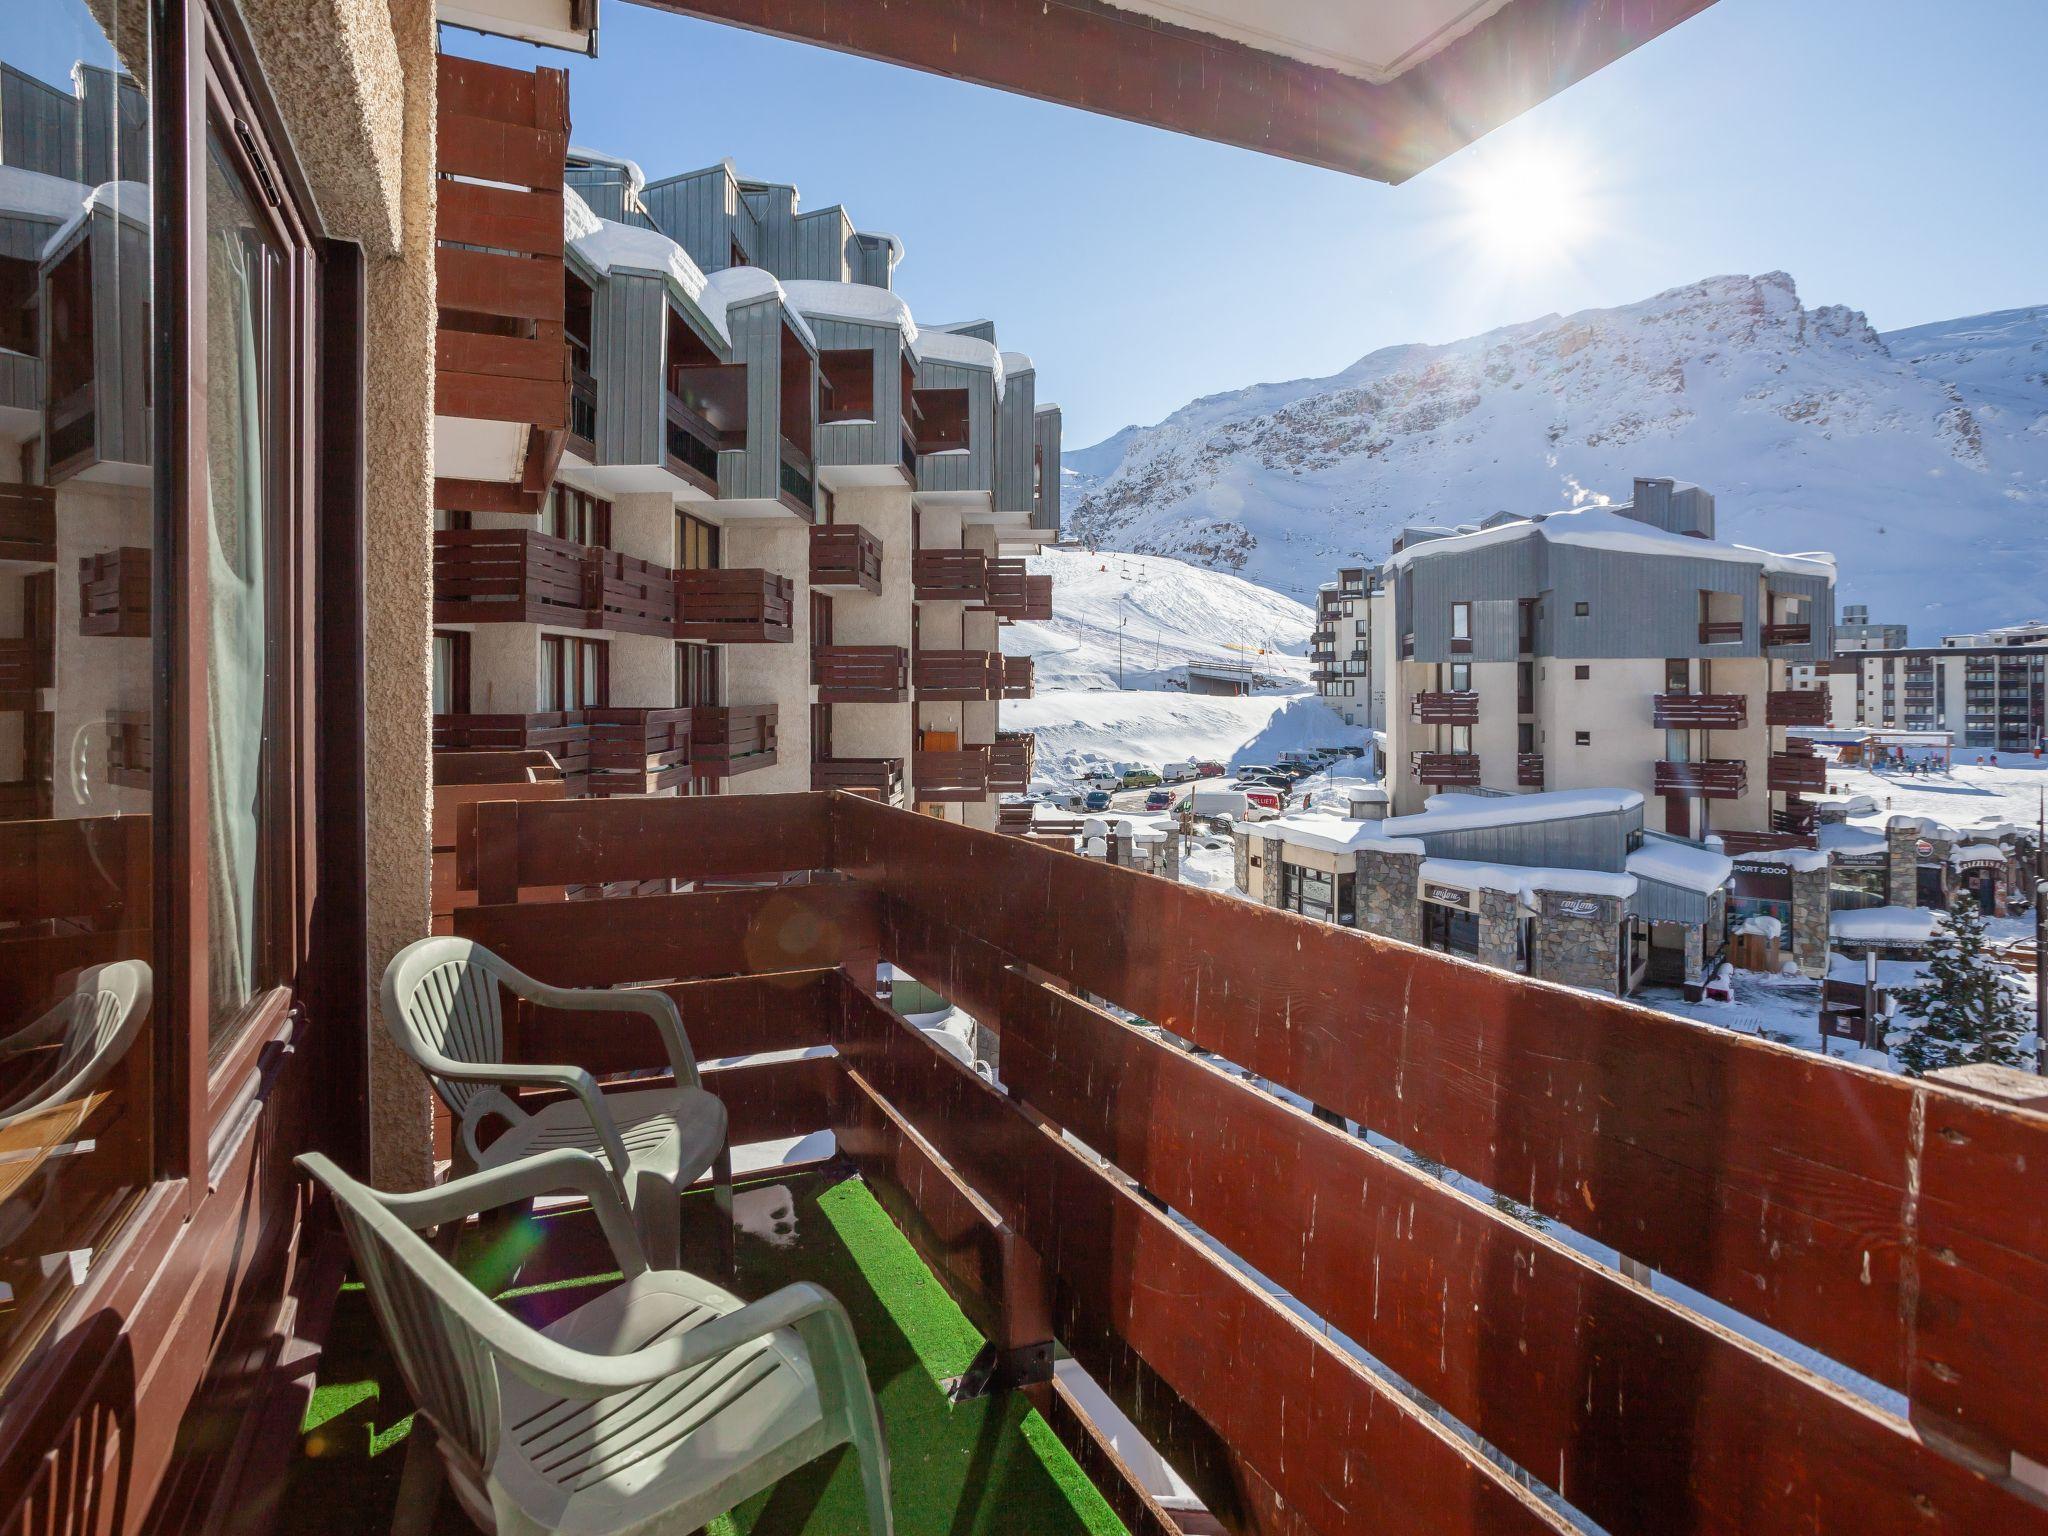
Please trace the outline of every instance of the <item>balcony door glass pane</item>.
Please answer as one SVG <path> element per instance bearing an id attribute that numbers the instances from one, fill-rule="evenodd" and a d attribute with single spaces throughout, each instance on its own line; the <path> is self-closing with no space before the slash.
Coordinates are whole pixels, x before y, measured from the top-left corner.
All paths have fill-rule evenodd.
<path id="1" fill-rule="evenodd" d="M 101 1269 L 108 1246 L 154 1172 L 156 1023 L 151 844 L 167 791 L 154 771 L 153 740 L 165 716 L 152 661 L 153 637 L 167 622 L 151 595 L 154 556 L 150 110 L 148 7 L 90 6 L 82 0 L 6 0 L 0 7 L 0 95 L 6 107 L 0 138 L 0 871 L 0 1024 L 0 1396 L 58 1309 Z"/>
<path id="2" fill-rule="evenodd" d="M 208 782 L 208 911 L 211 993 L 210 1044 L 215 1055 L 233 1038 L 252 1001 L 278 980 L 270 917 L 275 858 L 269 785 L 274 699 L 270 637 L 277 499 L 276 312 L 285 259 L 255 211 L 256 202 L 216 129 L 209 134 L 207 162 L 207 485 L 206 490 Z"/>

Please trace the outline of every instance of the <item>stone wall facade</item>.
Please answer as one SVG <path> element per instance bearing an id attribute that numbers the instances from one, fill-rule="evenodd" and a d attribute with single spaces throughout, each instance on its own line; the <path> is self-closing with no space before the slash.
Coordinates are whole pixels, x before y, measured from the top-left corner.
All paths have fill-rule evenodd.
<path id="1" fill-rule="evenodd" d="M 1249 893 L 1252 888 L 1249 878 L 1250 858 L 1253 841 L 1249 833 L 1243 830 L 1234 830 L 1232 834 L 1233 848 L 1233 876 L 1236 889 Z M 1263 839 L 1259 844 L 1263 848 Z"/>
<path id="2" fill-rule="evenodd" d="M 1521 916 L 1518 899 L 1514 893 L 1492 890 L 1477 891 L 1478 943 L 1478 959 L 1483 963 L 1502 970 L 1513 971 L 1517 969 L 1517 949 Z"/>
<path id="3" fill-rule="evenodd" d="M 1886 872 L 1887 904 L 1894 906 L 1910 907 L 1917 903 L 1918 830 L 1916 826 L 1892 824 L 1887 827 Z"/>
<path id="4" fill-rule="evenodd" d="M 1814 869 L 1795 869 L 1791 872 L 1792 910 L 1790 955 L 1799 970 L 1809 977 L 1823 977 L 1827 971 L 1830 936 L 1829 872 L 1826 864 Z"/>
<path id="5" fill-rule="evenodd" d="M 1610 896 L 1592 896 L 1577 892 L 1539 891 L 1531 974 L 1546 980 L 1613 995 L 1618 994 L 1619 934 L 1624 912 L 1623 899 Z M 1591 907 L 1589 915 L 1575 915 L 1571 908 Z"/>
<path id="6" fill-rule="evenodd" d="M 1418 894 L 1419 872 L 1424 855 L 1417 853 L 1387 852 L 1367 849 L 1359 853 L 1355 889 L 1358 926 L 1365 931 L 1419 946 L 1422 938 L 1420 902 Z"/>

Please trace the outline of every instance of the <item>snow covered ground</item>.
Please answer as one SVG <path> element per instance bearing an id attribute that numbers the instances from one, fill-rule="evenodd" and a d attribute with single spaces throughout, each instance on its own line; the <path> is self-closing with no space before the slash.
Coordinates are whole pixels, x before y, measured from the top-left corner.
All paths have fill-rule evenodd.
<path id="1" fill-rule="evenodd" d="M 1314 621 L 1310 608 L 1232 575 L 1199 569 L 1172 558 L 1054 549 L 1030 559 L 1031 571 L 1054 577 L 1054 619 L 1010 625 L 1002 631 L 1002 651 L 1034 660 L 1034 698 L 1004 705 L 1003 726 L 1036 733 L 1039 779 L 1070 791 L 1086 771 L 1118 762 L 1161 764 L 1176 760 L 1271 761 L 1280 751 L 1362 743 L 1363 733 L 1347 726 L 1317 698 L 1308 682 L 1307 640 Z M 1246 696 L 1199 696 L 1173 684 L 1189 660 L 1248 665 L 1273 685 Z"/>
<path id="2" fill-rule="evenodd" d="M 1989 765 L 1990 752 L 1957 750 L 1954 770 L 1925 777 L 1895 772 L 1877 772 L 1830 763 L 1828 777 L 1831 790 L 1844 794 L 1869 796 L 1876 811 L 1930 816 L 1959 829 L 1987 820 L 2008 821 L 2026 827 L 2036 825 L 2040 795 L 2048 789 L 2048 761 L 2002 754 L 1996 767 Z"/>

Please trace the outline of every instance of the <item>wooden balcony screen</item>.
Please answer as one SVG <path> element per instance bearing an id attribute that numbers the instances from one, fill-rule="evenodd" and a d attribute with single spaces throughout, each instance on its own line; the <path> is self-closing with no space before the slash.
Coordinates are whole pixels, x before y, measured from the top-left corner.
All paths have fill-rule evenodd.
<path id="1" fill-rule="evenodd" d="M 1825 688 L 1773 690 L 1766 697 L 1766 722 L 1771 725 L 1794 726 L 1826 726 L 1829 718 L 1829 699 Z"/>
<path id="2" fill-rule="evenodd" d="M 1025 593 L 1022 611 L 1015 616 L 1021 620 L 1043 622 L 1050 621 L 1053 616 L 1053 577 L 1049 575 L 1035 575 L 1027 573 L 1025 580 Z"/>
<path id="3" fill-rule="evenodd" d="M 1001 732 L 990 750 L 989 790 L 993 793 L 1027 794 L 1035 771 L 1035 734 L 1015 732 Z"/>
<path id="4" fill-rule="evenodd" d="M 441 318 L 436 338 L 435 414 L 523 424 L 532 428 L 519 480 L 505 483 L 437 477 L 436 506 L 454 510 L 538 512 L 559 462 L 569 426 L 570 359 L 565 330 L 563 187 L 569 123 L 567 75 L 553 68 L 522 71 L 441 54 L 438 60 L 437 125 L 436 296 Z"/>
<path id="5" fill-rule="evenodd" d="M 1413 764 L 1418 780 L 1424 784 L 1454 786 L 1475 786 L 1481 783 L 1480 759 L 1476 754 L 1449 752 L 1420 752 L 1413 755 Z"/>
<path id="6" fill-rule="evenodd" d="M 1767 768 L 1767 783 L 1770 790 L 1796 792 L 1809 791 L 1825 793 L 1827 780 L 1826 762 L 1817 756 L 1801 753 L 1789 752 L 1770 755 Z"/>
<path id="7" fill-rule="evenodd" d="M 880 593 L 882 586 L 883 541 L 859 525 L 840 524 L 813 526 L 810 537 L 810 576 L 813 585 L 857 585 L 872 593 Z"/>
<path id="8" fill-rule="evenodd" d="M 817 687 L 819 703 L 900 703 L 909 697 L 909 655 L 905 647 L 833 645 L 813 648 L 812 680 Z"/>
<path id="9" fill-rule="evenodd" d="M 1545 779 L 1545 765 L 1543 753 L 1519 753 L 1517 757 L 1517 786 L 1541 789 Z"/>
<path id="10" fill-rule="evenodd" d="M 920 802 L 965 802 L 982 800 L 989 794 L 990 748 L 983 746 L 953 750 L 915 751 L 911 759 L 911 790 L 913 799 Z"/>
<path id="11" fill-rule="evenodd" d="M 1747 724 L 1747 698 L 1740 694 L 1708 693 L 1662 693 L 1653 696 L 1653 726 L 1662 729 L 1735 729 Z"/>
<path id="12" fill-rule="evenodd" d="M 15 709 L 27 707 L 21 704 L 4 702 L 9 696 L 19 697 L 54 685 L 54 637 L 46 633 L 20 638 L 0 638 L 0 708 Z"/>
<path id="13" fill-rule="evenodd" d="M 1811 624 L 1807 622 L 1775 623 L 1763 625 L 1762 640 L 1765 647 L 1775 647 L 1807 645 L 1811 643 Z"/>
<path id="14" fill-rule="evenodd" d="M 16 484 L 0 484 L 0 560 L 47 564 L 55 563 L 55 491 L 53 487 Z"/>
<path id="15" fill-rule="evenodd" d="M 918 601 L 952 601 L 981 604 L 987 596 L 987 556 L 980 551 L 961 549 L 918 550 L 914 556 L 914 576 L 915 596 Z"/>
<path id="16" fill-rule="evenodd" d="M 80 967 L 151 954 L 153 817 L 146 815 L 49 816 L 48 783 L 30 780 L 0 785 L 0 805 L 22 814 L 0 818 L 0 1017 L 25 1020 L 41 1013 Z"/>
<path id="17" fill-rule="evenodd" d="M 585 567 L 586 546 L 532 529 L 495 528 L 463 530 L 437 530 L 434 535 L 434 618 L 437 623 L 516 622 L 585 627 L 590 619 L 590 589 Z"/>
<path id="18" fill-rule="evenodd" d="M 939 1278 L 999 1350 L 1057 1337 L 1233 1532 L 1571 1532 L 1546 1487 L 1616 1536 L 1709 1531 L 1754 1536 L 1899 1527 L 2039 1536 L 2048 1526 L 2041 1504 L 1965 1461 L 2048 1460 L 2048 1354 L 2012 1345 L 2048 1329 L 2048 1218 L 2038 1197 L 2048 1115 L 1936 1082 L 1878 1073 L 1123 869 L 841 796 L 764 796 L 745 808 L 687 799 L 479 804 L 458 861 L 480 884 L 454 928 L 558 986 L 656 982 L 676 1001 L 700 1057 L 792 1051 L 724 1088 L 759 1138 L 829 1128 Z M 876 958 L 930 980 L 1000 1038 L 1000 1091 L 873 1001 Z M 1620 1252 L 1903 1396 L 1912 1424 L 1586 1253 L 1574 1236 Z M 605 1075 L 659 1067 L 648 1042 L 590 1016 L 528 1018 L 527 1044 Z M 523 889 L 632 880 L 712 881 L 831 870 L 842 879 L 579 904 L 516 901 Z M 1404 1156 L 1260 1090 L 1260 1078 L 1386 1137 Z M 1527 1471 L 1532 1487 L 1436 1417 L 1439 1411 Z M 1131 1022 L 1133 1016 L 1229 1063 L 1230 1072 Z M 1406 1386 L 1367 1369 L 1331 1335 L 1347 1337 Z M 1474 1181 L 1477 1199 L 1409 1156 Z M 1542 1225 L 1487 1200 L 1510 1192 Z"/>
<path id="19" fill-rule="evenodd" d="M 435 752 L 544 750 L 554 759 L 571 794 L 580 795 L 587 792 L 591 765 L 589 725 L 583 711 L 519 714 L 444 714 L 433 716 L 433 746 Z"/>
<path id="20" fill-rule="evenodd" d="M 673 634 L 679 639 L 721 643 L 787 643 L 793 639 L 793 582 L 787 577 L 758 567 L 709 570 L 681 570 L 674 573 L 676 615 Z"/>
<path id="21" fill-rule="evenodd" d="M 774 704 L 712 706 L 693 709 L 693 770 L 699 777 L 722 778 L 772 766 L 778 761 L 778 709 Z"/>
<path id="22" fill-rule="evenodd" d="M 1024 700 L 1033 697 L 1034 677 L 1034 664 L 1031 657 L 1004 656 L 998 658 L 1001 670 L 1001 698 L 1005 700 Z"/>
<path id="23" fill-rule="evenodd" d="M 900 804 L 903 796 L 904 762 L 902 758 L 874 758 L 866 759 L 830 758 L 812 762 L 812 789 L 817 790 L 840 790 L 877 799 L 889 804 Z"/>
<path id="24" fill-rule="evenodd" d="M 138 638 L 150 635 L 151 566 L 149 549 L 126 546 L 82 557 L 79 563 L 80 602 L 78 631 L 82 636 Z"/>
<path id="25" fill-rule="evenodd" d="M 1029 600 L 1028 571 L 1025 559 L 1016 557 L 993 557 L 988 560 L 987 597 L 984 606 L 1005 619 L 1020 619 L 1025 617 Z"/>
<path id="26" fill-rule="evenodd" d="M 1654 765 L 1654 789 L 1657 794 L 1709 798 L 1738 798 L 1747 791 L 1746 762 L 1741 759 L 1704 759 L 1690 762 L 1660 761 Z"/>
<path id="27" fill-rule="evenodd" d="M 1004 686 L 1003 658 L 995 653 L 983 650 L 920 650 L 913 656 L 913 677 L 917 698 L 921 700 L 960 701 L 984 700 L 1000 697 Z"/>
<path id="28" fill-rule="evenodd" d="M 1743 637 L 1743 623 L 1739 620 L 1729 621 L 1703 621 L 1699 626 L 1699 638 L 1701 644 L 1738 643 Z"/>
<path id="29" fill-rule="evenodd" d="M 686 784 L 692 775 L 692 710 L 688 708 L 609 708 L 584 711 L 590 737 L 590 791 L 594 794 L 649 794 Z"/>
<path id="30" fill-rule="evenodd" d="M 1815 840 L 1812 836 L 1783 830 L 1761 831 L 1730 831 L 1716 828 L 1712 835 L 1720 839 L 1725 853 L 1732 857 L 1747 853 L 1779 851 L 1814 847 Z"/>
<path id="31" fill-rule="evenodd" d="M 1426 692 L 1416 694 L 1411 701 L 1411 719 L 1425 725 L 1468 725 L 1477 723 L 1479 716 L 1479 697 L 1476 691 Z"/>
<path id="32" fill-rule="evenodd" d="M 586 584 L 586 600 L 592 615 L 592 627 L 617 632 L 672 636 L 676 625 L 676 592 L 672 570 L 613 550 L 592 548 L 584 551 L 584 577 Z"/>

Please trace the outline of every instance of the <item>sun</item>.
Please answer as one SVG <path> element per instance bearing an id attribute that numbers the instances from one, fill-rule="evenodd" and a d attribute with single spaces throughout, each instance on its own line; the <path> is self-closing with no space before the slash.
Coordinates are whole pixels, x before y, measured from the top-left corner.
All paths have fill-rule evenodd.
<path id="1" fill-rule="evenodd" d="M 1497 146 L 1475 146 L 1454 180 L 1461 241 L 1498 269 L 1532 271 L 1559 265 L 1571 259 L 1593 232 L 1595 195 L 1585 164 L 1569 146 L 1557 141 L 1523 140 Z"/>

